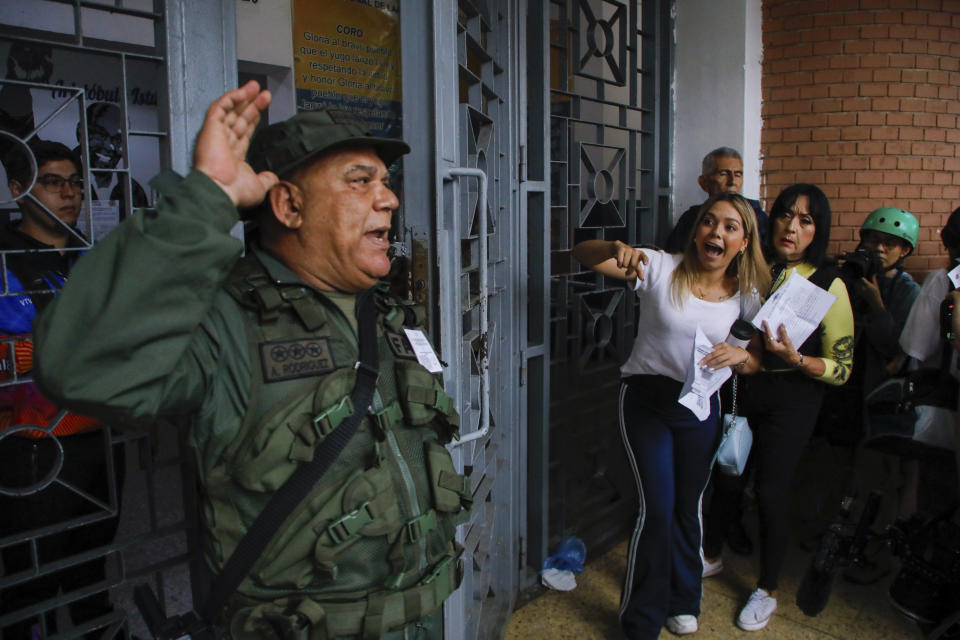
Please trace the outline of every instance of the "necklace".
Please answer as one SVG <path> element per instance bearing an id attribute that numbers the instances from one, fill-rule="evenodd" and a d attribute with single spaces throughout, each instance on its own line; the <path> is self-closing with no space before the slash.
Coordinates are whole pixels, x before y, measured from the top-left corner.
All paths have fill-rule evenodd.
<path id="1" fill-rule="evenodd" d="M 709 298 L 703 293 L 702 289 L 698 283 L 697 287 L 698 293 L 698 297 L 703 300 L 708 301 L 714 301 Z M 718 302 L 722 301 L 728 298 L 730 294 L 722 294 L 717 297 L 715 301 Z"/>

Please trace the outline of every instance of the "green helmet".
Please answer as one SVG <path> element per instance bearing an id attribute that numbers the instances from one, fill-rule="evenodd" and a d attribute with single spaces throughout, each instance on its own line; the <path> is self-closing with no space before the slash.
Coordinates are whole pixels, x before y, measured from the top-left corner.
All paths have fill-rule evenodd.
<path id="1" fill-rule="evenodd" d="M 882 207 L 871 212 L 861 226 L 860 235 L 869 230 L 883 232 L 899 238 L 907 242 L 911 248 L 916 248 L 919 234 L 919 224 L 914 215 L 905 210 L 892 207 Z"/>

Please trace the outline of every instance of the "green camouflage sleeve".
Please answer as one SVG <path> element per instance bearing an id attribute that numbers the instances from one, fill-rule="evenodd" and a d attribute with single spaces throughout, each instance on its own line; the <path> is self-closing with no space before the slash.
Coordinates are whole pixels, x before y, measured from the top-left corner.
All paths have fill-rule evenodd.
<path id="1" fill-rule="evenodd" d="M 203 322 L 210 312 L 219 287 L 240 255 L 242 243 L 228 233 L 238 219 L 237 211 L 223 191 L 205 175 L 195 171 L 164 190 L 156 208 L 140 210 L 114 230 L 78 261 L 63 291 L 39 317 L 35 327 L 37 354 L 35 379 L 43 392 L 53 401 L 72 410 L 117 424 L 144 420 L 158 415 L 183 413 L 201 405 L 208 380 L 216 368 L 218 342 Z"/>

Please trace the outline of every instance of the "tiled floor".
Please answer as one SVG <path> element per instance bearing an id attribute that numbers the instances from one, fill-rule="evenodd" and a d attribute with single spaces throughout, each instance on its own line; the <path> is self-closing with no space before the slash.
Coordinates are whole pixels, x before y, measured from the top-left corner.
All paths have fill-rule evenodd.
<path id="1" fill-rule="evenodd" d="M 720 575 L 705 579 L 699 632 L 693 638 L 700 640 L 751 638 L 755 640 L 778 639 L 920 640 L 923 636 L 918 627 L 894 610 L 887 599 L 887 588 L 893 576 L 869 586 L 854 585 L 836 575 L 828 605 L 820 615 L 807 618 L 795 603 L 796 591 L 811 556 L 792 541 L 782 576 L 777 611 L 767 628 L 758 632 L 745 632 L 735 626 L 735 618 L 755 584 L 757 556 L 743 557 L 724 550 L 725 570 Z M 547 591 L 515 612 L 509 621 L 505 636 L 506 640 L 559 640 L 568 638 L 582 640 L 615 640 L 623 638 L 617 619 L 620 588 L 626 560 L 626 540 L 602 555 L 588 560 L 586 570 L 577 577 L 578 587 L 570 592 Z M 756 542 L 756 513 L 751 511 L 745 518 L 748 530 Z M 673 637 L 669 631 L 662 631 L 661 638 Z M 802 483 L 811 487 L 817 480 Z"/>
<path id="2" fill-rule="evenodd" d="M 852 585 L 837 576 L 828 607 L 817 617 L 806 617 L 795 604 L 795 592 L 809 556 L 798 549 L 791 553 L 786 566 L 777 611 L 767 628 L 758 632 L 745 632 L 735 626 L 735 617 L 751 590 L 755 574 L 755 557 L 740 557 L 730 553 L 725 554 L 725 570 L 720 575 L 705 579 L 699 632 L 691 638 L 710 640 L 743 638 L 796 640 L 805 639 L 910 640 L 923 638 L 918 628 L 893 610 L 886 598 L 887 580 L 871 586 Z M 516 611 L 510 619 L 505 636 L 505 640 L 558 640 L 567 639 L 590 640 L 612 640 L 623 638 L 617 620 L 620 587 L 625 564 L 626 546 L 624 541 L 605 554 L 589 562 L 584 573 L 577 576 L 578 588 L 570 592 L 549 591 Z M 661 638 L 673 637 L 669 632 L 663 631 Z"/>

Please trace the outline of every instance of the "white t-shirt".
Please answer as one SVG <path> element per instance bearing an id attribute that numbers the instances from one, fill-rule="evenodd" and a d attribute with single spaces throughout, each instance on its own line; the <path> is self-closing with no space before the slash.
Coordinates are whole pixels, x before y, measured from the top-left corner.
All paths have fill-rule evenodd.
<path id="1" fill-rule="evenodd" d="M 712 344 L 718 344 L 727 338 L 730 328 L 740 314 L 740 293 L 720 302 L 708 302 L 688 293 L 681 308 L 677 307 L 671 297 L 671 275 L 683 256 L 662 251 L 643 249 L 650 260 L 644 270 L 644 279 L 635 281 L 635 292 L 641 302 L 636 337 L 630 357 L 621 368 L 621 376 L 642 374 L 663 375 L 681 382 L 685 381 L 687 370 L 691 363 L 696 331 L 698 324 Z M 757 304 L 745 305 L 755 311 Z"/>
<path id="2" fill-rule="evenodd" d="M 910 311 L 899 339 L 900 345 L 905 353 L 920 362 L 919 366 L 936 368 L 940 366 L 944 344 L 940 329 L 940 304 L 953 287 L 944 268 L 929 273 L 924 280 L 919 293 Z M 950 373 L 957 376 L 957 358 L 955 353 L 951 353 Z"/>

